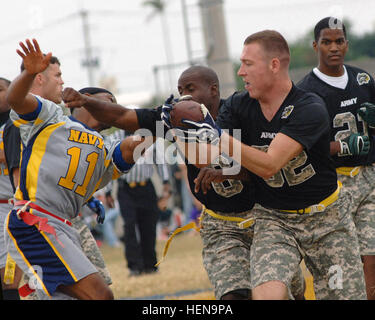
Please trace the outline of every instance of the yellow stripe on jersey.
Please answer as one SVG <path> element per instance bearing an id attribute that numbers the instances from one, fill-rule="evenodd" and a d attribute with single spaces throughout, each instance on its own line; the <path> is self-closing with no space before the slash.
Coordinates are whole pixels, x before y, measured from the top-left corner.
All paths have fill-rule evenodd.
<path id="1" fill-rule="evenodd" d="M 123 173 L 119 171 L 115 165 L 114 168 L 112 176 L 112 180 L 117 180 L 122 174 Z"/>
<path id="2" fill-rule="evenodd" d="M 87 201 L 85 202 L 86 204 L 88 200 L 91 199 L 91 198 L 98 189 L 102 181 L 102 178 L 100 178 L 96 185 L 95 184 L 94 190 L 87 199 Z"/>
<path id="3" fill-rule="evenodd" d="M 16 191 L 14 197 L 15 199 L 20 200 L 24 200 L 24 197 L 22 192 L 20 188 L 19 187 L 21 175 L 19 175 L 19 178 L 17 182 L 15 182 L 16 186 Z M 21 167 L 22 159 L 23 146 L 21 142 L 20 147 L 20 158 L 19 167 Z"/>
<path id="4" fill-rule="evenodd" d="M 35 201 L 37 189 L 38 184 L 39 170 L 43 157 L 45 153 L 47 144 L 52 133 L 61 126 L 65 124 L 65 122 L 61 122 L 49 126 L 40 132 L 33 145 L 31 155 L 27 165 L 26 183 L 26 187 L 29 196 L 29 200 Z"/>
<path id="5" fill-rule="evenodd" d="M 34 125 L 37 126 L 42 124 L 43 122 L 44 124 L 44 120 L 40 119 L 41 118 L 37 118 L 34 122 Z"/>
<path id="6" fill-rule="evenodd" d="M 31 122 L 23 119 L 20 119 L 13 121 L 13 124 L 17 127 L 19 128 L 21 125 L 29 124 L 27 123 Z M 34 125 L 39 125 L 45 122 L 43 121 L 45 120 L 43 120 L 39 118 L 38 118 L 34 120 Z"/>
<path id="7" fill-rule="evenodd" d="M 19 128 L 21 125 L 25 125 L 29 123 L 28 121 L 22 119 L 18 119 L 18 120 L 13 121 L 13 124 L 17 127 Z"/>
<path id="8" fill-rule="evenodd" d="M 69 266 L 58 251 L 56 247 L 55 247 L 51 241 L 45 233 L 46 232 L 41 231 L 40 232 L 55 253 L 66 268 L 71 276 L 74 280 L 76 283 L 78 280 L 76 276 L 75 276 L 73 272 Z"/>

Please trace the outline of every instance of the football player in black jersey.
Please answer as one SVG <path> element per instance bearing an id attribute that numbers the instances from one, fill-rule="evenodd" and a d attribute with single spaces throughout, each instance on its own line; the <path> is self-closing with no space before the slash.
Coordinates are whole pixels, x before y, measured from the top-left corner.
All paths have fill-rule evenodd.
<path id="1" fill-rule="evenodd" d="M 220 157 L 219 161 L 215 162 L 212 168 L 199 169 L 186 161 L 189 185 L 193 195 L 205 206 L 202 222 L 201 234 L 203 241 L 203 263 L 214 289 L 216 298 L 226 300 L 250 299 L 250 273 L 249 269 L 250 257 L 250 249 L 253 233 L 251 209 L 254 205 L 254 187 L 249 181 L 245 170 L 240 171 L 239 175 L 233 176 L 223 175 L 220 166 L 227 166 L 230 161 L 225 157 Z M 161 119 L 161 108 L 155 109 L 128 109 L 121 106 L 103 104 L 99 101 L 89 99 L 85 106 L 93 115 L 105 122 L 124 129 L 129 129 L 134 131 L 139 128 L 148 128 L 153 136 L 157 135 L 156 123 Z M 220 97 L 218 77 L 212 69 L 202 66 L 194 66 L 185 70 L 181 75 L 178 82 L 178 90 L 181 95 L 190 95 L 195 100 L 206 105 L 215 118 L 224 102 Z M 304 278 L 298 266 L 293 278 L 291 292 L 296 299 L 304 299 Z M 66 89 L 64 98 L 67 103 L 81 99 L 72 89 Z M 194 180 L 199 176 L 200 181 L 207 177 L 212 188 L 195 188 Z M 74 94 L 74 98 L 68 93 Z"/>
<path id="2" fill-rule="evenodd" d="M 253 234 L 251 210 L 254 204 L 254 192 L 252 184 L 245 180 L 247 170 L 243 170 L 242 175 L 243 181 L 223 175 L 221 166 L 229 165 L 229 160 L 223 157 L 217 160 L 212 167 L 200 169 L 186 161 L 188 179 L 191 192 L 204 206 L 201 218 L 201 228 L 200 233 L 202 237 L 203 245 L 202 253 L 204 266 L 215 291 L 215 296 L 219 299 L 250 299 L 250 274 L 249 270 L 250 248 Z M 217 115 L 223 102 L 220 98 L 218 75 L 211 69 L 203 66 L 192 66 L 184 71 L 180 76 L 178 82 L 178 91 L 181 96 L 191 95 L 192 99 L 207 106 L 215 119 Z M 208 190 L 195 189 L 194 182 L 198 175 L 200 180 L 210 177 L 212 188 Z M 249 219 L 248 225 L 241 229 L 238 224 Z"/>
<path id="3" fill-rule="evenodd" d="M 343 186 L 351 191 L 353 195 L 353 207 L 352 211 L 359 241 L 365 276 L 367 295 L 368 299 L 375 300 L 375 169 L 370 156 L 374 149 L 373 139 L 368 124 L 362 116 L 360 110 L 363 106 L 366 117 L 366 108 L 375 108 L 374 106 L 367 103 L 375 103 L 375 89 L 374 80 L 368 72 L 352 66 L 344 64 L 344 59 L 348 49 L 348 43 L 345 26 L 341 21 L 333 17 L 326 17 L 317 23 L 314 30 L 315 41 L 313 43 L 313 47 L 319 57 L 318 66 L 303 78 L 298 85 L 299 87 L 317 94 L 324 100 L 330 116 L 330 149 L 338 175 L 338 179 L 342 182 Z"/>
<path id="4" fill-rule="evenodd" d="M 216 176 L 212 184 L 213 188 L 205 193 L 201 190 L 194 192 L 194 179 L 198 176 L 200 169 L 186 161 L 188 180 L 192 194 L 205 206 L 203 221 L 203 228 L 201 232 L 204 245 L 203 252 L 203 263 L 214 289 L 216 298 L 226 300 L 246 300 L 250 298 L 250 274 L 249 270 L 250 250 L 253 232 L 251 210 L 254 204 L 253 187 L 249 182 L 222 175 L 219 169 L 212 169 Z M 218 77 L 212 69 L 201 66 L 193 66 L 184 71 L 181 75 L 178 82 L 178 90 L 181 95 L 189 95 L 194 99 L 207 105 L 214 116 L 216 116 L 223 101 L 220 97 Z M 123 129 L 135 131 L 140 128 L 150 129 L 152 136 L 157 136 L 157 122 L 162 127 L 161 116 L 161 108 L 155 109 L 127 109 L 121 106 L 121 116 L 116 114 L 115 106 L 106 106 L 104 119 L 103 112 L 99 112 L 100 118 L 106 122 Z M 217 162 L 215 167 L 225 166 L 229 161 L 222 157 Z M 95 117 L 95 113 L 88 102 L 87 108 Z M 296 291 L 296 295 L 303 296 L 303 290 Z M 246 174 L 242 173 L 241 177 L 245 180 Z M 97 101 L 93 100 L 91 105 L 95 105 Z M 301 288 L 301 284 L 295 287 Z M 166 130 L 162 130 L 165 135 Z"/>
<path id="5" fill-rule="evenodd" d="M 335 169 L 329 153 L 329 117 L 323 100 L 313 93 L 309 93 L 294 86 L 288 73 L 290 57 L 288 45 L 284 38 L 276 31 L 265 30 L 249 36 L 245 41 L 241 57 L 241 66 L 237 74 L 244 79 L 246 92 L 238 93 L 227 99 L 225 105 L 221 108 L 216 125 L 208 111 L 203 122 L 197 122 L 187 119 L 182 122 L 189 125 L 189 130 L 182 129 L 188 138 L 192 138 L 191 129 L 196 129 L 196 139 L 201 145 L 205 142 L 210 155 L 214 158 L 221 152 L 225 152 L 253 173 L 252 178 L 256 187 L 256 200 L 262 206 L 255 211 L 256 221 L 251 252 L 251 269 L 252 295 L 253 299 L 285 299 L 289 296 L 287 288 L 293 273 L 303 257 L 314 278 L 314 288 L 317 299 L 366 299 L 363 270 L 360 258 L 358 241 L 353 220 L 350 214 L 351 195 L 348 191 L 340 189 Z M 242 143 L 221 130 L 220 126 L 227 128 L 241 128 Z M 168 121 L 169 108 L 164 108 L 164 120 Z M 220 136 L 220 144 L 207 144 L 207 136 L 210 141 L 217 142 Z M 230 150 L 242 151 L 235 153 Z M 185 136 L 179 136 L 183 141 Z"/>

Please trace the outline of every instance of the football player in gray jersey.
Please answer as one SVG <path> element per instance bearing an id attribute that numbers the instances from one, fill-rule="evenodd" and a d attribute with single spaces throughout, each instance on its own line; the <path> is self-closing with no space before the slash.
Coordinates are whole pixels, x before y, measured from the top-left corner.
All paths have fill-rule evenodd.
<path id="1" fill-rule="evenodd" d="M 3 231 L 4 227 L 4 222 L 7 215 L 12 208 L 12 205 L 8 202 L 13 196 L 13 189 L 9 177 L 9 171 L 7 167 L 4 150 L 3 135 L 5 125 L 9 117 L 10 107 L 6 100 L 6 94 L 11 81 L 0 77 L 0 226 L 1 230 L 0 235 L 0 271 L 1 277 L 2 299 L 5 300 L 19 300 L 18 286 L 22 276 L 22 272 L 10 259 L 7 271 L 7 276 L 4 282 L 5 269 L 7 258 L 11 259 L 8 255 L 5 247 Z"/>
<path id="2" fill-rule="evenodd" d="M 63 115 L 61 108 L 51 101 L 29 93 L 30 89 L 39 79 L 39 75 L 50 67 L 51 53 L 43 55 L 35 38 L 32 42 L 26 39 L 26 44 L 20 43 L 22 50 L 17 50 L 18 54 L 22 57 L 25 69 L 12 83 L 7 94 L 7 101 L 12 106 L 11 117 L 15 125 L 19 127 L 23 146 L 20 174 L 20 182 L 15 194 L 15 206 L 5 221 L 5 238 L 8 250 L 14 259 L 23 271 L 30 274 L 33 281 L 29 282 L 25 290 L 33 291 L 34 288 L 45 297 L 54 298 L 62 293 L 78 299 L 113 299 L 112 292 L 95 267 L 82 251 L 79 232 L 72 227 L 71 220 L 77 216 L 81 208 L 92 196 L 95 191 L 131 168 L 134 163 L 133 150 L 138 143 L 131 139 L 120 141 L 105 142 L 102 136 L 82 123 Z"/>

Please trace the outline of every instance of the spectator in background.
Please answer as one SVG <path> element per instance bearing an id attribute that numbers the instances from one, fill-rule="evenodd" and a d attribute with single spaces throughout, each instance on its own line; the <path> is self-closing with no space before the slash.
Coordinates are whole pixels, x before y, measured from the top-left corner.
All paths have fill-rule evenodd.
<path id="1" fill-rule="evenodd" d="M 106 213 L 106 217 L 103 224 L 98 224 L 97 227 L 102 234 L 103 235 L 103 239 L 109 246 L 114 247 L 120 247 L 120 243 L 115 230 L 115 224 L 118 217 L 120 213 L 118 201 L 113 198 L 111 194 L 112 188 L 112 184 L 108 184 L 105 188 L 96 192 L 94 196 L 103 203 Z"/>
<path id="2" fill-rule="evenodd" d="M 152 273 L 158 271 L 155 265 L 157 262 L 155 246 L 156 244 L 156 229 L 159 216 L 159 211 L 157 203 L 158 199 L 151 178 L 154 172 L 154 164 L 157 163 L 158 173 L 163 182 L 163 191 L 162 198 L 168 199 L 170 195 L 169 173 L 168 166 L 164 160 L 163 148 L 156 148 L 156 143 L 145 151 L 144 157 L 140 158 L 128 173 L 119 178 L 118 183 L 118 199 L 120 210 L 124 223 L 124 233 L 125 255 L 129 272 L 129 276 L 136 276 L 145 273 Z M 129 135 L 123 130 L 118 130 L 112 135 L 116 139 Z"/>
<path id="3" fill-rule="evenodd" d="M 163 197 L 158 199 L 159 219 L 158 224 L 159 222 L 160 228 L 160 232 L 159 239 L 162 240 L 166 240 L 169 236 L 171 229 L 171 223 L 172 211 L 168 206 L 168 199 Z"/>

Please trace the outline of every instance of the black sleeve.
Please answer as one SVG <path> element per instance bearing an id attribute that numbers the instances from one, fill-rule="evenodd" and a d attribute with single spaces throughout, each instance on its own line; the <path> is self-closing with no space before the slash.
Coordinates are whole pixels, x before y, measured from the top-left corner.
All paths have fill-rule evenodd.
<path id="1" fill-rule="evenodd" d="M 370 102 L 374 104 L 375 102 L 375 83 L 374 78 L 370 76 L 370 86 L 371 100 Z"/>
<path id="2" fill-rule="evenodd" d="M 160 107 L 152 109 L 136 109 L 136 112 L 137 116 L 139 125 L 141 129 L 145 129 L 149 130 L 152 134 L 152 135 L 156 137 L 165 138 L 167 133 L 169 129 L 162 124 L 161 117 L 162 108 L 160 105 Z"/>
<path id="3" fill-rule="evenodd" d="M 238 101 L 236 93 L 235 93 L 224 101 L 221 105 L 219 111 L 218 118 L 217 116 L 216 124 L 222 129 L 228 129 L 228 133 L 232 136 L 233 129 L 240 128 L 241 128 L 241 123 L 236 110 L 235 106 L 241 102 L 239 101 Z"/>
<path id="4" fill-rule="evenodd" d="M 308 151 L 320 138 L 323 134 L 330 130 L 330 122 L 328 112 L 324 102 L 319 96 L 312 93 L 310 93 L 306 99 L 300 101 L 299 107 L 291 111 L 290 115 L 280 130 L 280 132 L 288 136 L 302 144 Z"/>
<path id="5" fill-rule="evenodd" d="M 19 128 L 15 127 L 12 121 L 8 120 L 5 126 L 4 131 L 3 137 L 4 147 L 4 151 L 7 165 L 9 172 L 9 176 L 14 191 L 15 191 L 15 187 L 13 179 L 13 170 L 19 167 L 20 159 L 20 152 L 21 152 L 20 148 L 21 144 L 20 133 Z"/>

